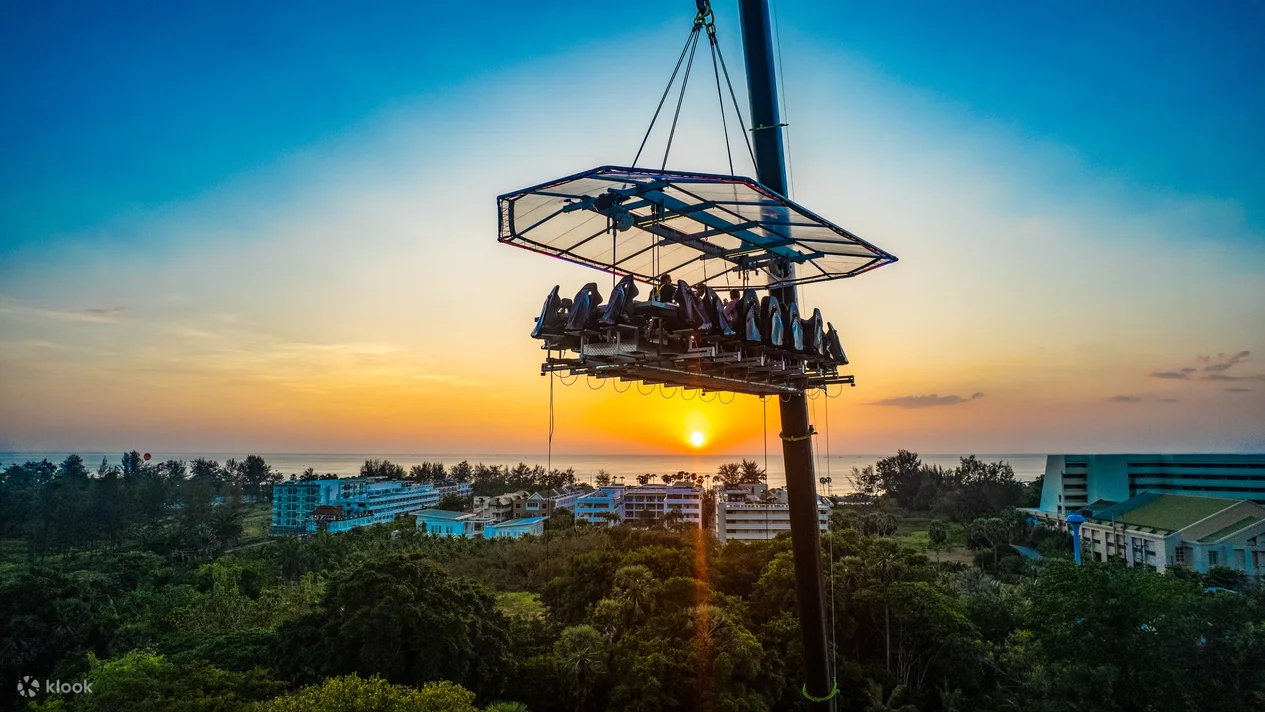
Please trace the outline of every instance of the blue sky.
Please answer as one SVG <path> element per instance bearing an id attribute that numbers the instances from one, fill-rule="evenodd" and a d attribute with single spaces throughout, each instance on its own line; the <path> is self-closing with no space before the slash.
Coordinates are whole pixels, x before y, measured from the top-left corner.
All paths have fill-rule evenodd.
<path id="1" fill-rule="evenodd" d="M 538 377 L 540 352 L 525 332 L 550 286 L 573 290 L 592 277 L 587 270 L 496 244 L 495 195 L 602 164 L 629 162 L 690 24 L 692 2 L 678 0 L 615 8 L 587 3 L 382 4 L 249 3 L 0 3 L 0 79 L 7 91 L 0 132 L 0 449 L 307 452 L 543 452 L 547 382 Z M 778 0 L 795 199 L 900 257 L 899 263 L 856 279 L 805 288 L 802 301 L 821 308 L 842 333 L 859 385 L 833 404 L 833 452 L 1029 452 L 1265 449 L 1265 163 L 1261 4 L 1108 3 L 821 3 Z M 705 431 L 714 452 L 760 453 L 760 401 L 742 396 L 727 407 L 579 388 L 563 391 L 555 452 L 682 452 L 685 434 Z M 708 66 L 692 82 L 670 163 L 678 169 L 724 170 Z M 733 5 L 717 6 L 720 39 L 735 71 L 742 57 Z"/>
<path id="2" fill-rule="evenodd" d="M 4 3 L 0 25 L 0 77 L 7 94 L 0 124 L 0 240 L 5 248 L 91 227 L 124 214 L 184 199 L 314 142 L 340 133 L 394 105 L 444 93 L 473 79 L 583 45 L 606 55 L 600 62 L 637 71 L 642 52 L 628 37 L 671 37 L 691 2 L 650 2 L 616 10 L 579 2 L 491 2 L 480 3 L 155 3 Z M 925 90 L 1028 135 L 1074 148 L 1085 161 L 1156 190 L 1215 196 L 1239 203 L 1250 226 L 1265 225 L 1265 80 L 1265 44 L 1259 41 L 1265 10 L 1260 2 L 814 3 L 783 0 L 777 9 L 783 34 L 837 47 L 902 83 Z M 737 37 L 728 3 L 718 3 L 723 35 Z M 576 66 L 576 81 L 581 84 L 587 69 Z"/>

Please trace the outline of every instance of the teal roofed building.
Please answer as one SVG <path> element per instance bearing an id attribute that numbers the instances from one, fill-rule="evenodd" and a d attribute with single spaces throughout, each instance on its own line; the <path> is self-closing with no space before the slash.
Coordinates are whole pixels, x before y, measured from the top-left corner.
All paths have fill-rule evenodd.
<path id="1" fill-rule="evenodd" d="M 1215 566 L 1234 568 L 1255 579 L 1265 576 L 1265 479 L 1265 454 L 1198 454 L 1154 455 L 1050 455 L 1047 460 L 1040 507 L 1027 511 L 1043 524 L 1066 530 L 1066 516 L 1077 512 L 1086 518 L 1080 529 L 1083 560 L 1088 563 L 1118 556 L 1130 565 L 1145 565 L 1160 571 L 1177 566 L 1205 573 Z"/>
<path id="2" fill-rule="evenodd" d="M 1101 562 L 1113 558 L 1123 559 L 1129 566 L 1147 566 L 1161 572 L 1174 566 L 1204 573 L 1217 566 L 1232 568 L 1252 578 L 1265 577 L 1265 507 L 1246 500 L 1144 492 L 1119 503 L 1088 507 L 1082 510 L 1085 521 L 1080 527 L 1082 561 Z M 1064 523 L 1054 518 L 1047 518 L 1046 523 L 1061 527 Z"/>
<path id="3" fill-rule="evenodd" d="M 1100 501 L 1119 503 L 1145 491 L 1197 497 L 1211 497 L 1249 501 L 1265 505 L 1265 454 L 1126 454 L 1122 455 L 1048 455 L 1039 510 L 1044 514 L 1057 516 L 1079 511 Z"/>

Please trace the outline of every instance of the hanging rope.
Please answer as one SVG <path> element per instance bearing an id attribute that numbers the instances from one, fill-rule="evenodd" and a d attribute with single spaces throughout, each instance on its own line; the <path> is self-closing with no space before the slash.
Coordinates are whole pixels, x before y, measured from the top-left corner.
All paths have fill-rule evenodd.
<path id="1" fill-rule="evenodd" d="M 592 385 L 592 375 L 588 374 L 586 377 L 586 384 L 589 388 L 591 390 L 597 391 L 602 389 L 605 384 L 605 379 L 599 379 L 599 384 L 595 389 Z"/>
<path id="2" fill-rule="evenodd" d="M 814 436 L 816 432 L 812 425 L 810 425 L 808 433 L 801 436 L 789 436 L 784 433 L 779 433 L 779 437 L 785 442 L 800 442 L 808 440 Z"/>
<path id="3" fill-rule="evenodd" d="M 727 402 L 723 398 L 724 392 L 721 392 L 720 396 L 718 396 L 719 400 L 722 405 L 728 405 L 732 403 L 736 397 L 737 394 L 733 392 L 729 392 L 730 398 Z"/>
<path id="4" fill-rule="evenodd" d="M 764 467 L 767 479 L 768 465 L 768 442 L 767 433 L 768 429 L 767 416 L 767 396 L 760 396 L 763 409 L 763 434 L 764 456 Z"/>
<path id="5" fill-rule="evenodd" d="M 563 386 L 568 387 L 573 386 L 577 380 L 578 382 L 579 374 L 574 374 L 570 382 L 567 382 L 564 377 L 558 375 L 558 380 Z"/>
<path id="6" fill-rule="evenodd" d="M 836 624 L 835 572 L 833 548 L 832 520 L 828 512 L 828 543 L 830 568 L 829 573 L 830 578 L 831 632 L 831 664 L 832 678 L 837 678 L 837 661 Z M 825 421 L 826 463 L 826 477 L 829 488 L 832 483 L 832 477 L 830 471 L 830 454 L 829 405 L 828 389 L 823 389 L 828 397 L 823 402 Z"/>
<path id="7" fill-rule="evenodd" d="M 614 381 L 616 382 L 612 382 L 612 387 L 614 391 L 621 394 L 627 392 L 630 388 L 631 390 L 633 383 L 629 381 L 627 385 L 622 391 L 618 387 L 618 381 Z"/>
<path id="8" fill-rule="evenodd" d="M 837 681 L 832 680 L 832 688 L 826 696 L 818 698 L 811 695 L 807 692 L 806 683 L 803 684 L 801 692 L 804 697 L 810 701 L 818 703 L 828 701 L 835 697 L 837 695 L 838 691 Z"/>
<path id="9" fill-rule="evenodd" d="M 547 457 L 547 471 L 551 471 L 552 440 L 555 432 L 554 388 L 555 372 L 550 371 L 549 386 L 549 403 L 548 426 Z"/>
<path id="10" fill-rule="evenodd" d="M 826 465 L 826 475 L 828 482 L 832 483 L 830 459 L 831 461 L 830 446 L 829 409 L 829 398 L 827 393 L 827 398 L 823 401 L 825 433 Z"/>
<path id="11" fill-rule="evenodd" d="M 653 384 L 650 384 L 650 389 L 646 392 L 642 392 L 641 389 L 642 382 L 636 382 L 636 387 L 639 394 L 643 396 L 647 396 L 654 393 L 655 387 Z"/>

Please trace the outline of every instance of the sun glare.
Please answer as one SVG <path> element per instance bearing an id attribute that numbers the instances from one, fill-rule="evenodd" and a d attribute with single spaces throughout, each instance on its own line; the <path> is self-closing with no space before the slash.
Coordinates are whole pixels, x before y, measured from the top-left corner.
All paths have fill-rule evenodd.
<path id="1" fill-rule="evenodd" d="M 705 441 L 705 437 L 702 432 L 694 431 L 689 437 L 689 441 L 692 446 L 696 448 L 701 447 Z"/>

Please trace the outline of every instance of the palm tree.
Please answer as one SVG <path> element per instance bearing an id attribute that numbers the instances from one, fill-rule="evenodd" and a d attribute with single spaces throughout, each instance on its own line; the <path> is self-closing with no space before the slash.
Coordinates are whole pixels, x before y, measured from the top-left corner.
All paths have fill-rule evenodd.
<path id="1" fill-rule="evenodd" d="M 918 712 L 917 707 L 911 704 L 900 704 L 907 691 L 906 685 L 896 685 L 888 697 L 884 698 L 882 685 L 875 681 L 871 680 L 867 682 L 866 693 L 867 703 L 866 712 Z"/>
<path id="2" fill-rule="evenodd" d="M 631 565 L 620 568 L 616 573 L 614 579 L 614 586 L 617 591 L 616 598 L 637 618 L 650 611 L 653 607 L 655 581 L 653 573 L 645 565 Z"/>
<path id="3" fill-rule="evenodd" d="M 606 659 L 605 640 L 597 630 L 589 625 L 577 625 L 563 630 L 554 648 L 554 663 L 576 698 L 576 710 L 586 709 L 586 698 L 606 670 Z"/>

